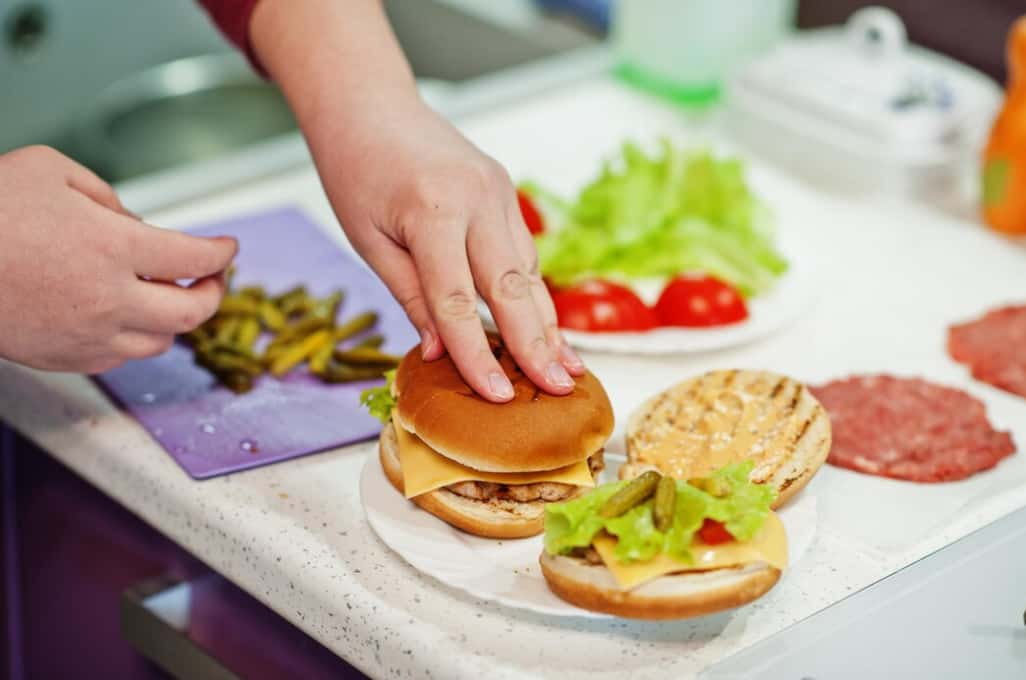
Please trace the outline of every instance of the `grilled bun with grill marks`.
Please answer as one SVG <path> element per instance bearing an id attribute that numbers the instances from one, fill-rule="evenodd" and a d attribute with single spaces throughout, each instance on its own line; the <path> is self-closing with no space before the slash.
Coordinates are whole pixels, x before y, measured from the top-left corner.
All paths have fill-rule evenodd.
<path id="1" fill-rule="evenodd" d="M 741 370 L 713 371 L 682 382 L 647 401 L 629 418 L 626 436 L 628 462 L 620 468 L 620 478 L 632 478 L 653 467 L 665 474 L 681 479 L 700 477 L 726 464 L 750 459 L 756 464 L 749 480 L 774 486 L 779 494 L 773 508 L 782 506 L 808 483 L 825 461 L 831 446 L 830 422 L 824 409 L 804 385 L 790 378 L 765 371 Z"/>

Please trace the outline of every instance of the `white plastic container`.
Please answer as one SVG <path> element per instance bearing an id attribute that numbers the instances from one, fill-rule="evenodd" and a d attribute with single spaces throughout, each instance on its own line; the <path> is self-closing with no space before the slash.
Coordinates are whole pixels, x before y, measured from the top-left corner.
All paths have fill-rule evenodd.
<path id="1" fill-rule="evenodd" d="M 699 103 L 715 100 L 720 91 L 723 79 L 732 68 L 745 59 L 763 53 L 792 30 L 798 0 L 621 0 L 613 5 L 611 34 L 620 70 L 647 87 L 688 103 Z"/>
<path id="2" fill-rule="evenodd" d="M 822 187 L 849 193 L 878 193 L 950 204 L 964 202 L 978 165 L 977 156 L 1002 95 L 995 82 L 965 65 L 908 43 L 902 21 L 890 10 L 873 7 L 857 11 L 845 26 L 801 33 L 735 72 L 728 81 L 725 121 L 729 135 L 755 152 Z"/>

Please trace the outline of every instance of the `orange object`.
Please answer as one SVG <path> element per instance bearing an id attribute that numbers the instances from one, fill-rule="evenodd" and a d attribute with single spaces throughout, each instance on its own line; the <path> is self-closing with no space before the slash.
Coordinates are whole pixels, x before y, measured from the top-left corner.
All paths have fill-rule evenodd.
<path id="1" fill-rule="evenodd" d="M 997 231 L 1009 234 L 1026 235 L 1026 15 L 1014 22 L 1008 38 L 1007 54 L 1009 77 L 1006 100 L 996 120 L 983 156 L 983 217 L 987 224 Z"/>

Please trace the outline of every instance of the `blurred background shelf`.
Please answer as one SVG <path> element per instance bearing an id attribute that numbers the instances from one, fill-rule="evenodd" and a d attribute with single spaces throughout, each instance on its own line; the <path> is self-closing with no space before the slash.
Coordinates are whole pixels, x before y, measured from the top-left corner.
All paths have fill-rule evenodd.
<path id="1" fill-rule="evenodd" d="M 119 182 L 264 146 L 283 164 L 306 158 L 291 115 L 275 88 L 252 73 L 192 1 L 138 0 L 128 3 L 117 0 L 17 0 L 0 6 L 0 92 L 4 92 L 0 128 L 0 152 L 32 143 L 47 143 L 90 166 L 111 182 Z M 449 116 L 449 97 L 461 94 L 454 112 L 502 104 L 501 88 L 484 89 L 485 97 L 466 94 L 499 75 L 530 69 L 536 77 L 547 63 L 603 45 L 615 2 L 605 0 L 385 0 L 390 19 L 429 100 Z M 912 41 L 958 58 L 1000 80 L 1004 77 L 1002 44 L 992 36 L 1001 35 L 1021 8 L 1017 0 L 961 0 L 947 4 L 939 13 L 914 0 L 889 0 L 879 3 L 892 7 L 906 20 Z M 858 0 L 806 0 L 799 4 L 799 28 L 841 23 L 854 9 L 871 3 Z M 251 153 L 243 164 L 259 169 L 270 161 L 254 162 Z"/>
<path id="2" fill-rule="evenodd" d="M 112 183 L 213 157 L 295 132 L 295 123 L 277 89 L 254 74 L 192 2 L 94 0 L 86 4 L 75 0 L 33 0 L 0 5 L 3 40 L 0 46 L 0 92 L 18 94 L 4 97 L 0 134 L 0 152 L 32 143 L 50 144 L 88 165 Z M 544 13 L 528 0 L 471 3 L 454 0 L 387 0 L 386 9 L 417 76 L 437 99 L 444 88 L 596 44 L 598 36 L 587 23 Z"/>

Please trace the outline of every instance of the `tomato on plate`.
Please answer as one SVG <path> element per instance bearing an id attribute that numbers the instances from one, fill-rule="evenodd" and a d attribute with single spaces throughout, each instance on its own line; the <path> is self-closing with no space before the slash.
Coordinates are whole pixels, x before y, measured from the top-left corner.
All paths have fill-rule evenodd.
<path id="1" fill-rule="evenodd" d="M 592 332 L 645 331 L 656 326 L 656 318 L 652 310 L 629 288 L 600 279 L 593 279 L 565 288 L 549 287 L 557 314 L 559 326 L 564 328 Z"/>
<path id="2" fill-rule="evenodd" d="M 695 276 L 681 275 L 671 280 L 663 290 L 654 308 L 659 324 L 665 326 L 704 327 L 732 324 L 745 320 L 749 315 L 745 301 L 737 291 L 728 284 L 712 276 Z"/>
<path id="3" fill-rule="evenodd" d="M 729 532 L 721 522 L 706 518 L 697 533 L 700 540 L 707 545 L 715 545 L 735 540 L 733 536 Z"/>
<path id="4" fill-rule="evenodd" d="M 539 211 L 530 197 L 519 188 L 516 193 L 519 207 L 525 223 L 529 231 L 533 235 L 538 235 L 545 231 L 543 220 Z"/>

